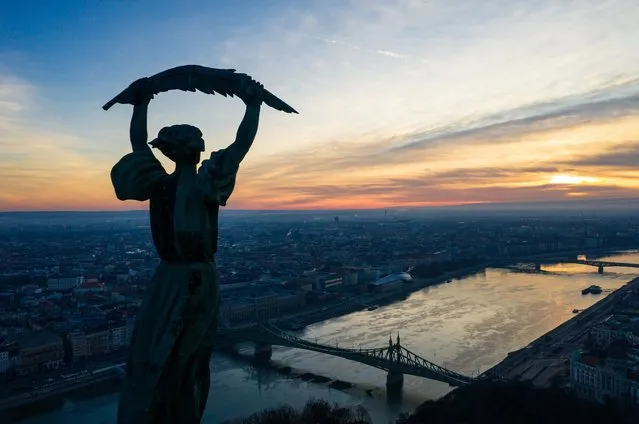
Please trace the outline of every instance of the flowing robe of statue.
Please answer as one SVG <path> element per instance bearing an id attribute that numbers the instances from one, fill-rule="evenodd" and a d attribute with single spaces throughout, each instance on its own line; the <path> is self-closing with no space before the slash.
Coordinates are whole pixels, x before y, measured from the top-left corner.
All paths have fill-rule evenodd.
<path id="1" fill-rule="evenodd" d="M 138 313 L 127 363 L 127 374 L 121 396 L 119 418 L 120 424 L 164 423 L 199 423 L 208 397 L 210 372 L 209 366 L 219 307 L 218 278 L 214 260 L 217 246 L 218 210 L 220 205 L 224 206 L 234 188 L 236 167 L 225 175 L 206 173 L 207 160 L 198 174 L 187 177 L 168 174 L 150 151 L 128 153 L 113 167 L 111 175 L 117 197 L 121 200 L 150 200 L 150 214 L 153 239 L 158 253 L 162 261 L 156 270 L 141 308 Z M 223 162 L 224 150 L 212 155 Z"/>

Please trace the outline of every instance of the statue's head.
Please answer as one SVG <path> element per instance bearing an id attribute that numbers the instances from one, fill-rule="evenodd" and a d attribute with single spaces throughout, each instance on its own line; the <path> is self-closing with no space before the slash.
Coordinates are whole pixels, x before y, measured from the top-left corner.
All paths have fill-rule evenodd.
<path id="1" fill-rule="evenodd" d="M 192 164 L 196 165 L 200 160 L 200 154 L 205 150 L 204 141 L 202 138 L 202 132 L 197 128 L 193 126 L 185 124 L 180 124 L 162 128 L 158 133 L 158 137 L 149 143 L 152 147 L 157 148 L 166 156 L 173 161 L 179 164 Z"/>

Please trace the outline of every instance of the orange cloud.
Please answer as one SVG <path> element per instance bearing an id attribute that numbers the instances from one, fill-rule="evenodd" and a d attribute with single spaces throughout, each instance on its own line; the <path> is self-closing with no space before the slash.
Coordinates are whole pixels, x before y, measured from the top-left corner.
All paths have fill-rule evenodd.
<path id="1" fill-rule="evenodd" d="M 612 167 L 597 164 L 597 157 L 605 159 L 619 146 L 627 146 L 639 133 L 639 116 L 623 116 L 600 120 L 569 122 L 565 126 L 530 125 L 518 130 L 496 134 L 491 130 L 490 138 L 479 134 L 445 137 L 445 142 L 435 140 L 412 149 L 392 150 L 393 142 L 340 144 L 340 149 L 302 151 L 282 157 L 275 157 L 248 162 L 241 170 L 238 188 L 229 206 L 240 208 L 309 208 L 419 206 L 502 201 L 515 202 L 569 199 L 580 196 L 599 197 L 633 197 L 639 195 L 639 172 L 627 167 Z M 574 185 L 579 185 L 579 191 L 569 190 Z M 582 164 L 584 156 L 589 158 L 589 163 Z"/>

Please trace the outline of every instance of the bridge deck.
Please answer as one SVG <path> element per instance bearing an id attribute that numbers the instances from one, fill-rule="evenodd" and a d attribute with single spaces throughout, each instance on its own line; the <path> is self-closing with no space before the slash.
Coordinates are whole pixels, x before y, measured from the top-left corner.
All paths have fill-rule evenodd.
<path id="1" fill-rule="evenodd" d="M 531 259 L 523 260 L 520 262 L 527 263 L 531 262 L 536 263 L 550 263 L 554 262 L 561 263 L 569 263 L 587 265 L 597 267 L 601 266 L 604 267 L 618 267 L 639 268 L 639 264 L 633 263 L 594 260 L 580 259 L 552 258 L 539 258 L 535 259 Z"/>
<path id="2" fill-rule="evenodd" d="M 252 341 L 296 348 L 318 352 L 355 361 L 384 370 L 427 378 L 447 383 L 456 386 L 462 385 L 472 382 L 473 378 L 449 370 L 420 357 L 399 344 L 399 340 L 394 345 L 391 340 L 388 347 L 367 349 L 351 349 L 328 346 L 308 341 L 297 337 L 269 324 L 262 324 L 257 326 L 240 330 L 221 330 L 220 334 L 234 339 Z"/>

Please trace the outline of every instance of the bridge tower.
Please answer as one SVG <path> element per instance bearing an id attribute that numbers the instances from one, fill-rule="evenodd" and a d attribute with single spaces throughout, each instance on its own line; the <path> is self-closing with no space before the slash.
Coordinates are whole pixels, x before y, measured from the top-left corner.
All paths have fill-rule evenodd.
<path id="1" fill-rule="evenodd" d="M 535 262 L 535 271 L 540 271 L 542 270 L 542 266 L 541 263 L 537 262 L 536 264 Z"/>
<path id="2" fill-rule="evenodd" d="M 599 265 L 598 268 L 598 272 L 599 274 L 603 274 L 604 272 L 604 267 L 603 265 Z"/>
<path id="3" fill-rule="evenodd" d="M 272 345 L 267 343 L 260 342 L 256 342 L 254 348 L 254 360 L 258 362 L 264 363 L 270 361 L 272 354 Z"/>
<path id="4" fill-rule="evenodd" d="M 388 371 L 386 381 L 387 391 L 401 391 L 403 385 L 404 375 L 400 372 L 392 369 Z M 388 351 L 389 360 L 398 364 L 402 363 L 401 362 L 401 349 L 399 332 L 398 331 L 396 342 L 397 343 L 393 344 L 392 337 L 389 336 L 389 353 Z"/>
<path id="5" fill-rule="evenodd" d="M 256 342 L 254 346 L 254 360 L 259 363 L 267 363 L 270 361 L 272 354 L 272 345 L 268 343 L 264 342 Z M 268 323 L 268 320 L 264 320 L 260 317 L 256 302 L 255 307 L 255 312 L 257 321 L 259 326 L 263 326 Z"/>

